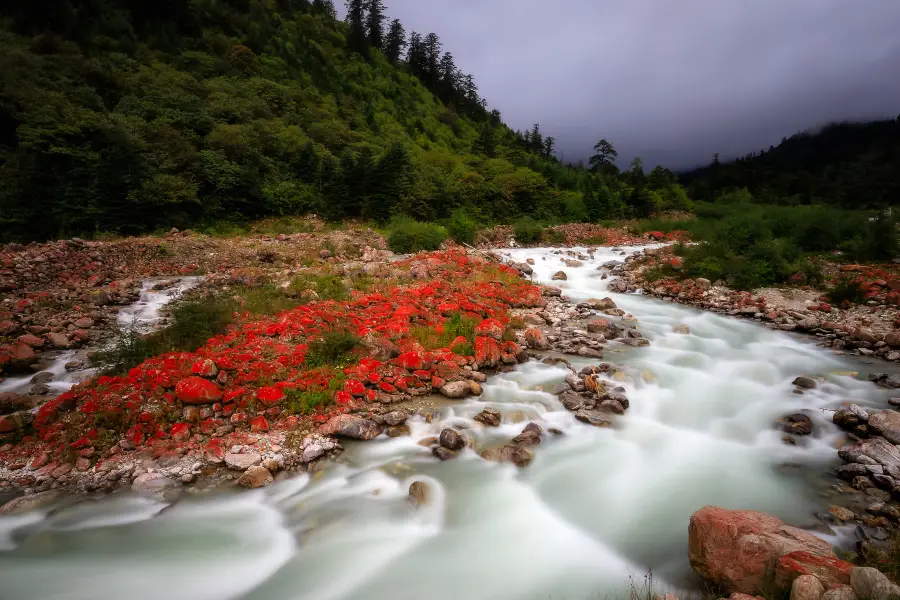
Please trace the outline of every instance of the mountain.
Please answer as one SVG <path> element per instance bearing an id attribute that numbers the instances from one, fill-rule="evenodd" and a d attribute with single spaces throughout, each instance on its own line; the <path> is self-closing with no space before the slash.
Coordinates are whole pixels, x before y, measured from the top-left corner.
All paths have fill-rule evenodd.
<path id="1" fill-rule="evenodd" d="M 438 35 L 406 34 L 398 19 L 388 24 L 381 1 L 350 0 L 348 22 L 338 21 L 329 0 L 160 0 L 12 0 L 0 8 L 0 240 L 23 241 L 73 235 L 124 234 L 272 215 L 314 212 L 332 220 L 359 218 L 382 222 L 397 214 L 424 220 L 441 220 L 460 208 L 483 222 L 507 222 L 526 215 L 542 220 L 581 221 L 645 212 L 648 206 L 687 201 L 672 178 L 655 178 L 661 189 L 643 177 L 602 174 L 561 164 L 553 155 L 554 139 L 542 136 L 538 124 L 526 134 L 510 130 L 478 94 L 474 80 L 456 67 L 451 52 L 443 52 Z"/>
<path id="2" fill-rule="evenodd" d="M 813 132 L 802 132 L 783 140 L 778 146 L 724 164 L 715 160 L 709 166 L 679 175 L 679 180 L 689 187 L 690 196 L 696 200 L 714 201 L 726 193 L 745 188 L 760 202 L 786 204 L 826 204 L 849 208 L 880 208 L 900 203 L 900 116 L 898 119 L 859 123 L 835 123 Z"/>

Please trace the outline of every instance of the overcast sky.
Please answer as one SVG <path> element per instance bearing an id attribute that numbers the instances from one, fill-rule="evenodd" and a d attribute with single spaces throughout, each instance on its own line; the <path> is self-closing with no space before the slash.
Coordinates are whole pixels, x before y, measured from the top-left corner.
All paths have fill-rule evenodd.
<path id="1" fill-rule="evenodd" d="M 587 158 L 595 141 L 605 136 L 619 150 L 621 164 L 640 154 L 651 167 L 659 162 L 673 169 L 707 163 L 717 151 L 724 159 L 777 144 L 783 136 L 833 120 L 896 117 L 900 112 L 900 0 L 385 0 L 390 17 L 399 17 L 408 31 L 437 32 L 461 69 L 474 75 L 482 94 L 512 128 L 523 129 L 538 121 L 544 133 L 555 136 L 566 161 Z"/>

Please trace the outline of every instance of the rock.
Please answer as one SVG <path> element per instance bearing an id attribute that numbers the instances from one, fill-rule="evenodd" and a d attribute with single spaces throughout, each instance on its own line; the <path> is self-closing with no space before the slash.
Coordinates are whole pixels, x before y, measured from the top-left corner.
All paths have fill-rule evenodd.
<path id="1" fill-rule="evenodd" d="M 705 278 L 696 278 L 695 281 L 696 286 L 705 291 L 711 289 L 712 285 L 710 280 Z"/>
<path id="2" fill-rule="evenodd" d="M 530 328 L 525 331 L 525 339 L 528 347 L 540 350 L 546 350 L 550 349 L 551 345 L 542 331 L 534 328 Z"/>
<path id="3" fill-rule="evenodd" d="M 533 453 L 525 447 L 511 444 L 508 444 L 503 446 L 487 449 L 480 455 L 486 460 L 501 462 L 507 462 L 515 464 L 518 467 L 526 467 L 533 459 Z"/>
<path id="4" fill-rule="evenodd" d="M 850 576 L 850 586 L 857 597 L 862 600 L 889 600 L 896 599 L 900 594 L 900 588 L 892 583 L 886 576 L 876 569 L 871 567 L 858 567 L 854 568 Z"/>
<path id="5" fill-rule="evenodd" d="M 69 344 L 69 341 L 65 334 L 56 332 L 53 332 L 46 334 L 48 339 L 53 346 L 58 349 L 68 348 Z"/>
<path id="6" fill-rule="evenodd" d="M 597 409 L 601 411 L 606 412 L 613 413 L 618 415 L 622 415 L 625 413 L 625 409 L 619 401 L 612 399 L 605 399 L 598 405 Z"/>
<path id="7" fill-rule="evenodd" d="M 7 515 L 27 512 L 50 505 L 54 503 L 63 496 L 63 492 L 59 490 L 49 490 L 33 494 L 17 497 L 0 506 L 0 515 Z"/>
<path id="8" fill-rule="evenodd" d="M 436 446 L 432 448 L 432 454 L 438 458 L 443 461 L 455 458 L 456 454 L 455 452 L 449 449 L 442 446 Z"/>
<path id="9" fill-rule="evenodd" d="M 471 391 L 471 387 L 467 381 L 455 381 L 447 383 L 440 388 L 440 393 L 445 396 L 452 399 L 463 399 L 470 395 Z"/>
<path id="10" fill-rule="evenodd" d="M 893 444 L 900 444 L 900 412 L 888 409 L 876 413 L 869 416 L 868 425 L 874 432 L 882 435 L 885 439 Z"/>
<path id="11" fill-rule="evenodd" d="M 781 421 L 781 427 L 784 432 L 796 435 L 810 435 L 813 431 L 813 423 L 809 416 L 801 413 L 796 413 L 784 417 Z"/>
<path id="12" fill-rule="evenodd" d="M 606 297 L 602 299 L 590 298 L 586 302 L 592 309 L 597 310 L 603 311 L 618 308 L 614 301 L 610 297 Z"/>
<path id="13" fill-rule="evenodd" d="M 322 426 L 320 428 L 320 432 L 325 435 L 339 436 L 359 440 L 369 440 L 374 438 L 381 434 L 382 430 L 382 426 L 370 420 L 354 415 L 344 414 L 333 417 Z"/>
<path id="14" fill-rule="evenodd" d="M 857 597 L 852 588 L 848 585 L 838 585 L 825 592 L 821 599 L 822 600 L 857 600 Z"/>
<path id="15" fill-rule="evenodd" d="M 812 378 L 804 376 L 798 376 L 793 380 L 792 385 L 796 386 L 803 389 L 812 389 L 816 388 L 816 382 Z"/>
<path id="16" fill-rule="evenodd" d="M 569 390 L 564 392 L 559 396 L 559 400 L 567 410 L 574 411 L 583 407 L 585 403 L 585 399 L 574 391 Z"/>
<path id="17" fill-rule="evenodd" d="M 634 347 L 642 347 L 649 346 L 650 342 L 645 338 L 623 338 L 618 341 L 624 344 Z"/>
<path id="18" fill-rule="evenodd" d="M 408 414 L 404 411 L 393 411 L 383 415 L 385 425 L 390 426 L 396 426 L 404 424 L 408 418 Z"/>
<path id="19" fill-rule="evenodd" d="M 823 584 L 814 575 L 802 575 L 795 579 L 791 587 L 790 600 L 820 600 L 825 591 Z"/>
<path id="20" fill-rule="evenodd" d="M 270 471 L 262 466 L 250 466 L 237 481 L 237 484 L 243 487 L 253 489 L 264 487 L 272 483 L 274 479 Z"/>
<path id="21" fill-rule="evenodd" d="M 885 335 L 884 342 L 888 345 L 892 347 L 900 347 L 900 332 L 891 331 Z"/>
<path id="22" fill-rule="evenodd" d="M 193 405 L 213 404 L 222 398 L 222 392 L 217 385 L 208 380 L 198 376 L 192 376 L 177 382 L 175 389 L 176 397 L 185 404 Z"/>
<path id="23" fill-rule="evenodd" d="M 300 459 L 302 463 L 307 464 L 316 460 L 325 455 L 326 451 L 322 445 L 314 442 L 303 448 Z"/>
<path id="24" fill-rule="evenodd" d="M 555 281 L 559 281 L 560 280 L 564 281 L 567 280 L 567 276 L 565 272 L 561 271 L 557 271 L 559 272 L 554 273 L 551 279 Z"/>
<path id="25" fill-rule="evenodd" d="M 227 467 L 234 470 L 244 471 L 261 463 L 262 457 L 260 453 L 256 452 L 250 452 L 237 454 L 229 452 L 225 454 L 224 460 Z"/>
<path id="26" fill-rule="evenodd" d="M 690 334 L 691 332 L 689 326 L 685 324 L 679 324 L 672 327 L 674 333 L 683 334 Z"/>
<path id="27" fill-rule="evenodd" d="M 543 431 L 539 425 L 533 422 L 530 422 L 519 435 L 512 439 L 513 442 L 517 444 L 530 445 L 539 445 L 541 442 L 541 438 Z"/>
<path id="28" fill-rule="evenodd" d="M 132 490 L 139 493 L 154 494 L 179 486 L 179 483 L 159 473 L 145 473 L 138 476 L 132 483 Z"/>
<path id="29" fill-rule="evenodd" d="M 431 491 L 427 483 L 422 481 L 415 481 L 410 486 L 408 492 L 408 498 L 410 503 L 417 507 L 429 504 L 431 495 Z"/>
<path id="30" fill-rule="evenodd" d="M 476 415 L 475 414 L 474 420 L 488 427 L 499 427 L 501 420 L 500 412 L 498 410 L 491 408 L 486 408 Z"/>
<path id="31" fill-rule="evenodd" d="M 582 422 L 598 427 L 610 427 L 614 424 L 607 418 L 607 413 L 591 410 L 581 409 L 576 412 L 575 418 Z"/>
<path id="32" fill-rule="evenodd" d="M 771 589 L 774 571 L 778 558 L 795 551 L 804 551 L 815 556 L 837 560 L 829 544 L 821 539 L 805 531 L 785 524 L 777 518 L 759 512 L 744 510 L 734 511 L 712 506 L 706 506 L 692 515 L 689 526 L 689 560 L 695 571 L 703 578 L 730 591 L 752 594 Z"/>
<path id="33" fill-rule="evenodd" d="M 841 521 L 849 521 L 854 520 L 856 516 L 854 512 L 846 508 L 838 506 L 831 506 L 827 511 L 838 520 Z"/>
<path id="34" fill-rule="evenodd" d="M 587 330 L 591 333 L 600 333 L 607 339 L 614 339 L 619 335 L 620 331 L 618 326 L 608 319 L 604 318 L 598 318 L 587 323 Z"/>
<path id="35" fill-rule="evenodd" d="M 782 556 L 778 560 L 775 571 L 775 585 L 777 589 L 782 590 L 790 589 L 793 582 L 799 577 L 807 575 L 815 576 L 825 587 L 829 588 L 839 584 L 845 584 L 849 582 L 850 574 L 854 567 L 851 563 L 841 560 L 836 557 L 819 556 L 805 551 L 795 551 Z"/>
<path id="36" fill-rule="evenodd" d="M 452 429 L 446 428 L 441 431 L 439 438 L 440 446 L 450 450 L 459 450 L 465 447 L 465 442 L 458 432 Z"/>
<path id="37" fill-rule="evenodd" d="M 408 436 L 412 433 L 409 426 L 405 425 L 391 426 L 386 428 L 385 433 L 388 437 L 392 438 Z"/>
<path id="38" fill-rule="evenodd" d="M 474 380 L 469 380 L 468 382 L 471 393 L 476 396 L 481 396 L 483 392 L 483 389 L 480 383 Z"/>
<path id="39" fill-rule="evenodd" d="M 838 452 L 840 458 L 848 462 L 857 463 L 863 462 L 863 458 L 866 457 L 887 468 L 894 469 L 900 469 L 900 451 L 897 447 L 880 437 L 874 437 L 850 446 L 842 447 Z"/>

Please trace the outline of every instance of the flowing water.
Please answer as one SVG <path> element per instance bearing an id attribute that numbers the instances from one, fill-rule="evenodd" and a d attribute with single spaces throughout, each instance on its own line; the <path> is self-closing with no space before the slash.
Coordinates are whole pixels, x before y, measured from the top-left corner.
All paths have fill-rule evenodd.
<path id="1" fill-rule="evenodd" d="M 561 382 L 567 371 L 533 361 L 489 380 L 483 396 L 446 407 L 432 424 L 411 420 L 412 437 L 349 444 L 343 460 L 315 477 L 299 475 L 262 490 L 185 499 L 173 504 L 125 493 L 60 509 L 0 518 L 0 580 L 0 598 L 55 600 L 188 600 L 541 599 L 615 597 L 652 567 L 657 590 L 694 585 L 687 559 L 687 524 L 691 513 L 707 504 L 762 510 L 802 526 L 815 524 L 812 515 L 826 506 L 824 473 L 834 462 L 838 433 L 822 409 L 852 398 L 866 406 L 883 403 L 887 393 L 841 372 L 863 369 L 859 362 L 836 356 L 804 340 L 754 324 L 636 295 L 608 294 L 596 266 L 624 255 L 604 248 L 581 268 L 566 268 L 551 250 L 509 251 L 515 259 L 536 258 L 535 278 L 546 281 L 561 267 L 570 277 L 559 285 L 575 300 L 611 295 L 619 306 L 635 316 L 651 347 L 606 350 L 606 360 L 623 366 L 631 407 L 615 429 L 597 429 L 578 422 L 546 390 Z M 527 469 L 486 462 L 467 449 L 454 461 L 439 463 L 415 441 L 455 424 L 468 426 L 481 446 L 515 437 L 529 420 L 564 431 L 565 436 L 546 435 Z M 773 424 L 780 415 L 805 411 L 815 420 L 816 434 L 795 446 L 785 446 Z M 433 491 L 429 505 L 416 511 L 405 500 L 410 482 L 425 480 Z M 500 409 L 505 421 L 499 429 L 483 429 L 471 420 L 484 406 Z M 800 373 L 825 377 L 816 390 L 794 395 L 791 382 Z M 673 325 L 688 324 L 691 335 L 673 333 Z"/>

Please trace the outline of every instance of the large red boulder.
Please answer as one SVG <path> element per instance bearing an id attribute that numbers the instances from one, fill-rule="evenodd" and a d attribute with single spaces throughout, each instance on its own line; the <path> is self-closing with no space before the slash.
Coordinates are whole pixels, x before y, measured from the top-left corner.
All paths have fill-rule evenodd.
<path id="1" fill-rule="evenodd" d="M 855 569 L 853 564 L 834 557 L 817 555 L 804 551 L 794 551 L 780 557 L 777 564 L 775 574 L 776 587 L 780 589 L 789 589 L 795 579 L 803 575 L 813 575 L 823 584 L 826 589 L 830 589 L 840 584 L 849 584 L 851 572 Z"/>
<path id="2" fill-rule="evenodd" d="M 480 368 L 490 367 L 496 367 L 499 363 L 501 359 L 501 350 L 499 345 L 494 339 L 483 336 L 477 336 L 475 339 L 475 358 Z"/>
<path id="3" fill-rule="evenodd" d="M 185 404 L 196 405 L 210 404 L 222 399 L 222 391 L 213 382 L 198 376 L 192 376 L 177 382 L 175 389 L 176 397 Z"/>
<path id="4" fill-rule="evenodd" d="M 817 557 L 837 561 L 837 557 L 827 542 L 805 531 L 787 525 L 775 517 L 759 512 L 744 510 L 729 510 L 719 507 L 707 506 L 692 515 L 689 527 L 689 560 L 695 571 L 703 578 L 731 592 L 739 592 L 753 595 L 772 590 L 776 585 L 775 571 L 780 558 L 792 553 L 800 553 L 803 560 L 811 564 Z M 781 578 L 781 585 L 788 579 L 785 591 L 789 590 L 793 578 L 787 576 Z M 795 576 L 801 574 L 797 568 Z"/>

